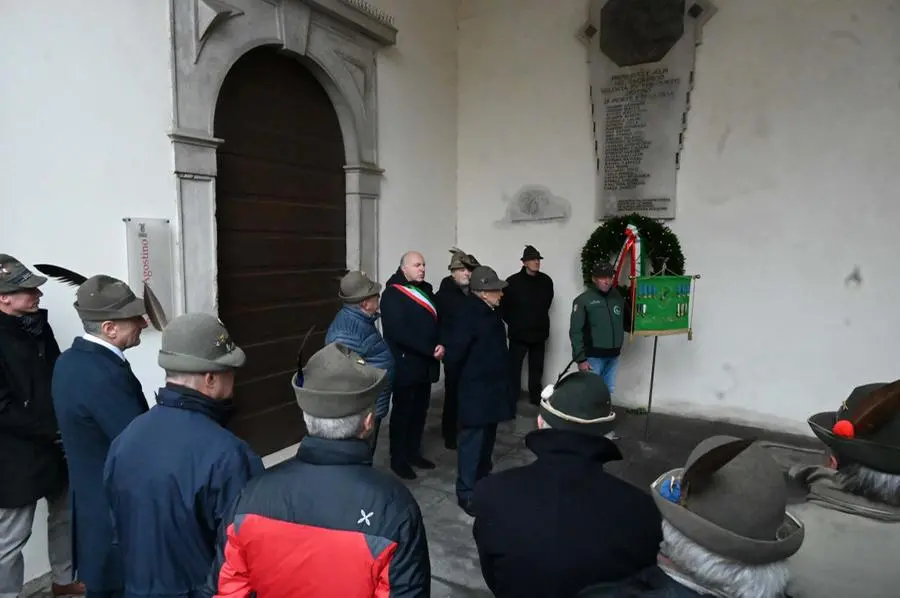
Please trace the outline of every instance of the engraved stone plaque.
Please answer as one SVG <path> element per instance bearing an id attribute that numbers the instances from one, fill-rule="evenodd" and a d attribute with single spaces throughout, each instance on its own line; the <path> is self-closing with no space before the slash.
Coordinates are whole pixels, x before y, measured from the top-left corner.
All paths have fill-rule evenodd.
<path id="1" fill-rule="evenodd" d="M 602 219 L 636 212 L 652 218 L 671 219 L 675 217 L 677 169 L 685 127 L 700 23 L 708 20 L 712 7 L 707 0 L 592 0 L 590 20 L 579 34 L 589 48 L 592 111 L 597 180 L 597 216 Z"/>

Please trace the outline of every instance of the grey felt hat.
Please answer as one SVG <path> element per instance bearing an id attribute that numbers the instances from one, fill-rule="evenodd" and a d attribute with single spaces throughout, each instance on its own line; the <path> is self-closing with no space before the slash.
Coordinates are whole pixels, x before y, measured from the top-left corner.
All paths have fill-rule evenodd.
<path id="1" fill-rule="evenodd" d="M 168 371 L 191 373 L 202 373 L 222 371 L 242 367 L 246 361 L 245 353 L 233 341 L 221 321 L 214 316 L 203 313 L 191 313 L 178 316 L 166 325 L 161 336 L 161 348 L 158 355 L 158 365 Z"/>
<path id="2" fill-rule="evenodd" d="M 143 299 L 136 296 L 126 283 L 118 279 L 105 275 L 97 275 L 87 279 L 78 287 L 74 306 L 79 316 L 82 321 L 92 321 L 123 320 L 145 315 L 146 309 Z"/>
<path id="3" fill-rule="evenodd" d="M 369 365 L 357 354 L 337 343 L 331 343 L 312 355 L 300 374 L 296 374 L 291 381 L 300 408 L 309 415 L 327 419 L 335 419 L 357 414 L 374 405 L 378 396 L 387 382 L 387 371 Z"/>
<path id="4" fill-rule="evenodd" d="M 521 261 L 528 261 L 536 259 L 543 260 L 543 256 L 541 254 L 534 246 L 530 245 L 526 245 L 521 258 Z"/>
<path id="5" fill-rule="evenodd" d="M 610 392 L 601 375 L 588 372 L 575 372 L 562 377 L 556 384 L 545 387 L 541 394 L 540 414 L 544 421 L 553 428 L 600 436 L 604 436 L 613 430 L 616 424 L 616 415 L 612 407 Z"/>
<path id="6" fill-rule="evenodd" d="M 476 291 L 497 291 L 506 288 L 509 284 L 504 280 L 500 279 L 495 270 L 487 266 L 478 266 L 473 270 L 469 285 L 471 290 Z"/>
<path id="7" fill-rule="evenodd" d="M 6 254 L 0 254 L 0 294 L 11 293 L 23 290 L 36 288 L 47 282 L 47 278 L 42 276 L 36 275 L 13 256 Z"/>
<path id="8" fill-rule="evenodd" d="M 651 486 L 651 494 L 663 518 L 689 539 L 713 553 L 744 564 L 761 565 L 785 560 L 799 550 L 804 538 L 804 526 L 786 511 L 788 491 L 784 473 L 771 456 L 756 442 L 728 436 L 715 436 L 702 441 L 691 453 L 684 468 L 672 470 L 659 477 Z"/>
<path id="9" fill-rule="evenodd" d="M 452 255 L 450 263 L 448 267 L 449 270 L 467 269 L 471 271 L 478 267 L 480 264 L 474 255 L 465 253 L 465 252 L 455 247 L 454 247 L 449 250 Z"/>
<path id="10" fill-rule="evenodd" d="M 382 287 L 380 283 L 373 281 L 367 277 L 365 273 L 360 271 L 350 271 L 341 279 L 340 284 L 339 298 L 346 303 L 356 304 L 366 299 L 380 294 Z"/>

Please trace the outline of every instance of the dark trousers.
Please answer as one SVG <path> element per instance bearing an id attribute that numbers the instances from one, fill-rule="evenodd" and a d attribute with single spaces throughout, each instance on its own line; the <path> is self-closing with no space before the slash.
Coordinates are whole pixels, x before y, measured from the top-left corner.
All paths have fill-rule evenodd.
<path id="1" fill-rule="evenodd" d="M 421 384 L 419 385 L 395 387 L 393 391 L 393 408 L 390 419 L 390 454 L 392 463 L 410 463 L 421 457 L 421 447 L 427 413 L 430 402 L 431 384 Z"/>
<path id="2" fill-rule="evenodd" d="M 493 467 L 492 454 L 496 439 L 497 423 L 476 427 L 464 427 L 460 429 L 458 437 L 458 475 L 456 483 L 456 491 L 458 499 L 462 501 L 467 501 L 471 499 L 476 483 L 490 473 Z"/>
<path id="3" fill-rule="evenodd" d="M 372 433 L 370 437 L 373 456 L 376 451 L 382 418 L 376 416 Z"/>
<path id="4" fill-rule="evenodd" d="M 539 403 L 543 386 L 542 382 L 544 366 L 545 342 L 533 343 L 523 343 L 509 339 L 509 355 L 510 387 L 512 394 L 512 399 L 514 403 L 518 401 L 521 388 L 521 373 L 523 361 L 527 353 L 528 359 L 528 390 L 530 401 L 535 404 Z"/>
<path id="5" fill-rule="evenodd" d="M 458 433 L 458 394 L 459 378 L 456 372 L 445 370 L 445 392 L 441 423 L 442 437 L 445 441 L 452 439 L 455 440 Z"/>

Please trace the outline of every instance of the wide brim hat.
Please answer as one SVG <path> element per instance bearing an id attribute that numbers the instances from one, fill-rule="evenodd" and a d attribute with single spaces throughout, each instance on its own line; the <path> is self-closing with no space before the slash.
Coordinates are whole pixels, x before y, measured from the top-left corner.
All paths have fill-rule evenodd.
<path id="1" fill-rule="evenodd" d="M 370 365 L 358 354 L 337 343 L 331 343 L 312 355 L 301 372 L 292 378 L 292 384 L 298 404 L 303 411 L 311 416 L 327 419 L 337 419 L 360 413 L 374 406 L 388 380 L 387 371 Z"/>
<path id="2" fill-rule="evenodd" d="M 123 320 L 143 316 L 147 313 L 146 306 L 143 298 L 136 296 L 124 281 L 105 275 L 96 275 L 85 280 L 78 288 L 76 295 L 76 300 L 73 305 L 82 321 L 98 321 Z"/>
<path id="3" fill-rule="evenodd" d="M 508 282 L 499 278 L 495 270 L 487 266 L 478 266 L 473 270 L 469 284 L 470 289 L 474 291 L 498 291 L 508 287 Z"/>
<path id="4" fill-rule="evenodd" d="M 542 392 L 539 412 L 543 420 L 553 429 L 572 431 L 597 436 L 605 436 L 615 429 L 618 422 L 616 414 L 612 406 L 610 393 L 602 377 L 591 372 L 574 372 L 563 377 L 554 385 L 547 386 Z"/>
<path id="5" fill-rule="evenodd" d="M 817 413 L 808 418 L 808 424 L 813 432 L 837 457 L 839 462 L 851 462 L 887 474 L 900 475 L 900 408 L 897 404 L 900 397 L 900 381 L 892 383 L 874 383 L 861 386 L 854 389 L 838 411 Z M 868 432 L 859 429 L 850 437 L 835 433 L 835 425 L 840 421 L 850 421 L 858 413 L 865 408 L 877 421 L 870 424 L 876 428 Z M 873 400 L 884 406 L 879 410 L 874 409 Z M 865 427 L 864 421 L 862 427 L 857 423 L 856 428 Z"/>
<path id="6" fill-rule="evenodd" d="M 787 487 L 783 472 L 765 449 L 752 441 L 728 436 L 716 436 L 703 441 L 691 453 L 684 468 L 669 470 L 651 484 L 651 495 L 663 518 L 690 540 L 718 555 L 747 565 L 762 565 L 782 561 L 796 553 L 801 547 L 805 533 L 803 524 L 786 511 Z"/>
<path id="7" fill-rule="evenodd" d="M 7 254 L 0 254 L 0 294 L 9 294 L 24 290 L 29 290 L 39 287 L 48 281 L 46 277 L 34 274 L 31 270 L 24 266 L 19 260 L 12 256 Z"/>
<path id="8" fill-rule="evenodd" d="M 368 278 L 364 272 L 358 271 L 350 271 L 341 280 L 338 296 L 344 303 L 359 303 L 368 298 L 379 295 L 382 289 L 381 284 Z"/>
<path id="9" fill-rule="evenodd" d="M 246 362 L 246 356 L 243 350 L 235 344 L 221 321 L 211 314 L 191 313 L 179 316 L 167 324 L 162 333 L 160 350 L 158 354 L 158 365 L 166 371 L 189 373 L 205 373 L 225 371 L 242 367 Z"/>

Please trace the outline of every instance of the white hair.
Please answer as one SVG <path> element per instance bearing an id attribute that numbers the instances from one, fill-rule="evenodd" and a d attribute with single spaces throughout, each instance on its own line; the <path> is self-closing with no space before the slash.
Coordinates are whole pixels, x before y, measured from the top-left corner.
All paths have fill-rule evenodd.
<path id="1" fill-rule="evenodd" d="M 105 338 L 102 331 L 102 321 L 83 321 L 83 328 L 86 333 L 99 338 Z"/>
<path id="2" fill-rule="evenodd" d="M 839 468 L 838 475 L 842 483 L 843 488 L 852 493 L 877 502 L 893 506 L 900 506 L 900 476 L 877 471 L 858 464 L 853 463 Z"/>
<path id="3" fill-rule="evenodd" d="M 786 590 L 790 578 L 787 562 L 783 561 L 762 565 L 751 565 L 737 562 L 715 554 L 700 546 L 682 534 L 664 519 L 662 525 L 663 540 L 660 551 L 698 584 L 712 590 L 720 591 L 734 598 L 780 598 Z"/>
<path id="4" fill-rule="evenodd" d="M 367 409 L 359 413 L 340 418 L 323 418 L 310 415 L 304 412 L 303 416 L 306 426 L 308 435 L 313 437 L 334 440 L 341 440 L 357 438 L 361 438 L 365 420 L 373 409 Z"/>

